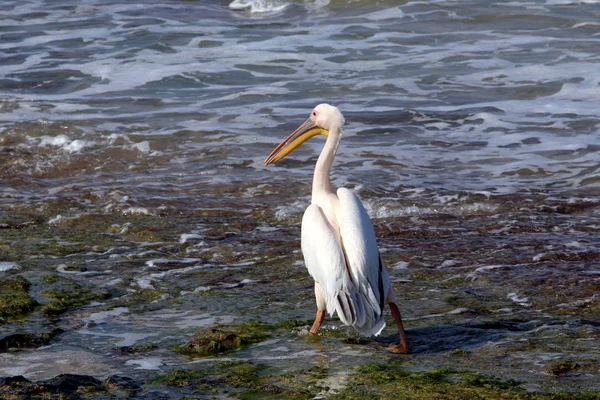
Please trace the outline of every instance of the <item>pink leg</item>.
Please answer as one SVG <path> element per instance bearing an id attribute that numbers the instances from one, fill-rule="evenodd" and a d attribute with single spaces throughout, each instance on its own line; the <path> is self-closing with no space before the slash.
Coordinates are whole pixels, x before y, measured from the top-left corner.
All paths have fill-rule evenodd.
<path id="1" fill-rule="evenodd" d="M 324 320 L 325 316 L 325 310 L 317 310 L 315 320 L 309 332 L 310 334 L 315 335 L 317 334 Z"/>
<path id="2" fill-rule="evenodd" d="M 390 309 L 392 315 L 395 321 L 397 326 L 400 339 L 399 344 L 394 345 L 390 345 L 386 350 L 396 353 L 401 353 L 405 354 L 409 352 L 408 341 L 405 333 L 401 316 L 400 312 L 397 306 L 394 302 L 389 302 L 388 305 Z"/>

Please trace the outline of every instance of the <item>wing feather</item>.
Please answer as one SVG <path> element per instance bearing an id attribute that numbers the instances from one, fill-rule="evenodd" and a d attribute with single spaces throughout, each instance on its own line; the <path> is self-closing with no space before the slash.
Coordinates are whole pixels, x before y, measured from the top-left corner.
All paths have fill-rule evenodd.
<path id="1" fill-rule="evenodd" d="M 372 223 L 364 207 L 358 198 L 350 189 L 340 188 L 337 192 L 339 200 L 338 224 L 339 224 L 343 250 L 350 274 L 358 292 L 357 296 L 361 306 L 355 308 L 364 309 L 364 318 L 357 318 L 357 322 L 364 320 L 364 323 L 355 325 L 356 330 L 364 334 L 379 334 L 385 325 L 383 310 L 391 285 L 387 272 L 381 260 Z"/>

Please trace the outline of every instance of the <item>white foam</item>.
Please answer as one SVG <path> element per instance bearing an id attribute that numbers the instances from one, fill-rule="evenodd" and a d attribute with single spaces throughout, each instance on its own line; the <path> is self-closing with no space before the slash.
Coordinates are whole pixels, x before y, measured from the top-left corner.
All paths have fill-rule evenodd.
<path id="1" fill-rule="evenodd" d="M 272 13 L 281 11 L 285 9 L 290 3 L 285 1 L 279 0 L 235 0 L 229 4 L 229 8 L 236 10 L 246 10 L 252 13 Z"/>
<path id="2" fill-rule="evenodd" d="M 137 365 L 136 369 L 151 370 L 158 370 L 163 364 L 162 358 L 152 357 L 147 358 L 128 360 L 124 363 L 127 365 Z"/>
<path id="3" fill-rule="evenodd" d="M 526 297 L 521 297 L 517 295 L 517 293 L 512 292 L 514 293 L 509 293 L 507 296 L 507 298 L 514 302 L 519 304 L 523 306 L 530 306 L 529 301 L 530 300 Z"/>
<path id="4" fill-rule="evenodd" d="M 294 217 L 301 216 L 306 208 L 310 203 L 308 200 L 301 200 L 303 199 L 295 201 L 290 204 L 282 206 L 278 206 L 275 212 L 275 218 L 279 220 L 285 220 Z"/>
<path id="5" fill-rule="evenodd" d="M 67 135 L 62 134 L 55 136 L 42 136 L 38 146 L 42 147 L 46 147 L 50 146 L 59 147 L 68 152 L 71 153 L 79 152 L 86 147 L 87 147 L 91 144 L 88 141 L 79 139 L 71 140 Z"/>
<path id="6" fill-rule="evenodd" d="M 107 311 L 103 311 L 90 314 L 87 318 L 84 319 L 85 321 L 92 322 L 99 324 L 106 322 L 109 319 L 113 317 L 118 316 L 129 313 L 129 308 L 125 307 L 118 307 Z"/>
<path id="7" fill-rule="evenodd" d="M 141 142 L 136 143 L 132 145 L 131 144 L 131 148 L 136 150 L 142 153 L 149 153 L 150 151 L 150 145 L 149 141 L 143 141 Z"/>
<path id="8" fill-rule="evenodd" d="M 382 21 L 393 18 L 398 19 L 404 18 L 406 16 L 400 7 L 385 8 L 387 9 L 372 12 L 364 15 L 364 17 L 370 20 L 377 21 Z"/>
<path id="9" fill-rule="evenodd" d="M 84 148 L 88 146 L 88 142 L 84 140 L 80 140 L 76 139 L 78 140 L 74 140 L 66 146 L 63 148 L 67 151 L 71 152 L 71 153 L 80 151 Z"/>
<path id="10" fill-rule="evenodd" d="M 189 241 L 190 240 L 200 240 L 204 238 L 204 236 L 202 235 L 196 234 L 190 233 L 192 234 L 181 234 L 180 237 L 179 243 L 182 244 L 183 244 Z"/>
<path id="11" fill-rule="evenodd" d="M 65 218 L 60 215 L 60 214 L 53 217 L 48 220 L 48 224 L 55 224 Z"/>
<path id="12" fill-rule="evenodd" d="M 151 290 L 155 290 L 155 288 L 152 284 L 152 279 L 148 277 L 143 277 L 145 278 L 140 278 L 136 279 L 135 283 L 131 283 L 137 285 L 140 289 Z"/>
<path id="13" fill-rule="evenodd" d="M 151 213 L 148 208 L 142 207 L 130 207 L 128 208 L 123 210 L 122 213 L 126 215 L 151 215 Z"/>
<path id="14" fill-rule="evenodd" d="M 480 274 L 484 274 L 495 269 L 507 268 L 510 266 L 502 265 L 488 265 L 486 266 L 482 266 L 477 268 L 472 272 L 468 274 L 467 273 L 467 277 L 473 280 L 476 280 Z"/>
<path id="15" fill-rule="evenodd" d="M 395 270 L 404 270 L 408 269 L 409 263 L 405 261 L 401 261 L 395 264 L 394 264 L 392 268 Z"/>
<path id="16" fill-rule="evenodd" d="M 0 272 L 3 272 L 8 271 L 12 269 L 18 269 L 20 268 L 19 264 L 15 262 L 11 262 L 1 261 L 0 264 Z"/>
<path id="17" fill-rule="evenodd" d="M 229 9 L 244 9 L 248 12 L 228 13 L 230 17 L 203 18 L 203 8 L 223 7 L 196 1 L 199 18 L 192 22 L 170 15 L 171 10 L 188 11 L 189 5 L 167 4 L 159 22 L 132 26 L 130 22 L 147 17 L 142 11 L 153 6 L 132 4 L 81 6 L 74 10 L 50 9 L 38 14 L 38 3 L 5 11 L 10 15 L 25 17 L 36 28 L 19 37 L 26 30 L 13 21 L 14 40 L 0 43 L 0 49 L 26 57 L 0 66 L 0 75 L 29 84 L 37 84 L 37 76 L 27 83 L 28 73 L 51 77 L 66 71 L 74 71 L 71 81 L 83 80 L 78 91 L 13 89 L 7 101 L 16 105 L 18 110 L 0 114 L 0 121 L 81 120 L 88 130 L 83 136 L 71 130 L 56 138 L 34 138 L 31 145 L 55 146 L 68 153 L 88 152 L 108 143 L 138 152 L 142 158 L 157 155 L 153 141 L 146 138 L 156 133 L 167 135 L 183 128 L 211 132 L 213 138 L 232 148 L 223 165 L 234 165 L 241 160 L 252 159 L 251 169 L 260 165 L 260 151 L 240 144 L 274 142 L 265 128 L 281 127 L 283 119 L 307 113 L 307 105 L 331 96 L 348 116 L 347 134 L 335 166 L 359 179 L 370 171 L 379 171 L 377 185 L 391 186 L 399 182 L 417 186 L 425 183 L 465 189 L 493 188 L 494 193 L 557 184 L 565 187 L 598 186 L 593 178 L 595 133 L 579 133 L 570 117 L 548 115 L 572 113 L 591 121 L 597 114 L 600 91 L 596 53 L 592 44 L 599 39 L 589 13 L 572 11 L 579 7 L 562 7 L 569 20 L 565 26 L 533 33 L 500 29 L 484 21 L 474 31 L 457 23 L 441 41 L 439 31 L 394 29 L 401 20 L 434 25 L 428 18 L 471 19 L 474 13 L 452 1 L 442 10 L 420 1 L 400 5 L 362 3 L 360 15 L 355 15 L 355 4 L 335 5 L 336 23 L 329 23 L 333 10 L 310 12 L 330 3 L 326 0 L 229 0 Z M 285 10 L 303 22 L 287 25 L 283 36 L 227 22 L 232 15 L 235 20 L 265 17 Z M 515 2 L 502 4 L 520 8 L 525 15 L 540 15 L 527 9 L 567 4 L 597 4 L 596 0 L 549 0 L 545 2 Z M 391 113 L 409 109 L 411 119 L 404 122 L 370 119 L 368 123 L 352 116 L 383 112 Z M 181 34 L 188 39 L 164 42 L 168 52 L 128 39 L 156 35 L 166 38 Z M 433 209 L 399 209 L 391 204 L 388 209 L 374 210 L 381 217 L 437 212 Z M 67 59 L 54 57 L 72 40 L 81 40 L 83 57 Z M 225 175 L 218 166 L 203 164 L 197 175 L 214 176 L 215 185 Z M 94 15 L 93 28 L 61 29 L 61 22 L 82 21 Z M 379 154 L 383 148 L 385 158 L 405 165 L 383 168 L 375 163 L 380 155 L 363 156 L 360 152 Z M 352 96 L 341 97 L 327 89 L 332 81 L 353 89 Z M 233 88 L 228 79 L 210 79 L 222 73 L 250 77 Z M 582 153 L 560 163 L 553 154 L 569 148 Z M 554 94 L 539 93 L 530 99 L 528 86 L 557 88 Z M 135 103 L 142 99 L 160 100 L 160 106 L 129 105 L 125 98 Z M 357 41 L 348 28 L 365 28 L 370 35 Z M 359 136 L 360 131 L 371 128 L 390 130 L 381 135 Z M 524 168 L 547 173 L 521 177 L 513 172 Z M 326 54 L 302 50 L 317 45 L 330 50 Z M 296 169 L 298 175 L 309 175 L 312 165 Z M 289 218 L 295 210 L 280 210 L 279 219 Z M 432 140 L 443 140 L 449 147 L 428 145 Z M 522 144 L 523 139 L 536 137 L 541 143 Z M 183 80 L 192 83 L 172 86 L 168 82 Z M 134 141 L 119 132 L 136 132 Z M 210 37 L 215 45 L 208 48 L 202 44 Z M 208 144 L 193 142 L 194 148 L 208 148 Z M 470 111 L 494 107 L 494 112 Z M 99 139 L 104 128 L 112 134 Z M 301 91 L 302 99 L 289 95 Z M 575 28 L 580 35 L 566 35 Z M 176 140 L 174 146 L 189 146 Z M 459 120 L 453 116 L 467 114 Z"/>
<path id="18" fill-rule="evenodd" d="M 453 260 L 449 259 L 450 260 L 444 260 L 442 263 L 438 268 L 444 268 L 453 267 L 461 263 L 457 260 Z"/>
<path id="19" fill-rule="evenodd" d="M 162 264 L 177 263 L 185 264 L 196 263 L 202 261 L 202 259 L 198 258 L 184 258 L 172 259 L 160 258 L 158 259 L 154 259 L 146 261 L 146 265 L 149 267 L 158 267 Z"/>
<path id="20" fill-rule="evenodd" d="M 41 147 L 52 146 L 63 147 L 71 143 L 69 137 L 63 134 L 59 134 L 61 135 L 53 136 L 54 137 L 48 136 L 42 136 L 39 145 Z"/>
<path id="21" fill-rule="evenodd" d="M 61 273 L 78 276 L 95 276 L 111 274 L 113 270 L 98 271 L 92 270 L 80 271 L 74 270 L 70 270 L 66 269 L 68 268 L 66 264 L 59 264 L 61 265 L 57 266 L 56 271 Z"/>

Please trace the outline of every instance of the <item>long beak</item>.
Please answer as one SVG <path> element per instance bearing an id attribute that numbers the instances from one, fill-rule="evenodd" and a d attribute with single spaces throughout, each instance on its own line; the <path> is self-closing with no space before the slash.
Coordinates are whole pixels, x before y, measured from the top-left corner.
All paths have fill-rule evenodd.
<path id="1" fill-rule="evenodd" d="M 328 130 L 319 127 L 309 118 L 275 148 L 269 155 L 264 162 L 265 167 L 282 159 L 291 153 L 309 139 L 317 134 L 321 134 L 328 137 Z"/>

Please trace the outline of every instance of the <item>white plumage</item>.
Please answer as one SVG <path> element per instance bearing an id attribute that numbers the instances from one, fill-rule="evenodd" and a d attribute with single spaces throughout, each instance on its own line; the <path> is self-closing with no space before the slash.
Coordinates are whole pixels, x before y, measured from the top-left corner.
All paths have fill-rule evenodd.
<path id="1" fill-rule="evenodd" d="M 363 335 L 378 335 L 385 326 L 383 310 L 387 302 L 396 322 L 401 343 L 388 347 L 393 352 L 408 352 L 408 345 L 399 310 L 396 305 L 390 280 L 378 250 L 374 230 L 369 217 L 358 197 L 349 189 L 341 188 L 334 192 L 330 182 L 330 169 L 342 135 L 343 116 L 337 108 L 326 104 L 319 104 L 313 111 L 309 119 L 275 148 L 265 161 L 265 165 L 278 161 L 312 137 L 320 133 L 328 138 L 316 163 L 312 189 L 312 200 L 304 214 L 302 222 L 302 250 L 307 269 L 315 281 L 315 294 L 317 306 L 317 314 L 310 333 L 317 334 L 326 312 L 333 316 L 335 312 L 344 324 L 352 326 Z"/>
<path id="2" fill-rule="evenodd" d="M 328 221 L 322 209 L 316 204 L 312 204 L 307 208 L 302 221 L 302 249 L 307 269 L 325 296 L 327 312 L 331 315 L 336 312 L 342 322 L 355 328 L 363 335 L 378 335 L 385 326 L 383 311 L 391 286 L 388 275 L 377 250 L 374 231 L 369 218 L 361 202 L 351 190 L 344 188 L 337 189 L 339 213 L 345 217 L 337 221 L 339 228 L 339 235 Z"/>

